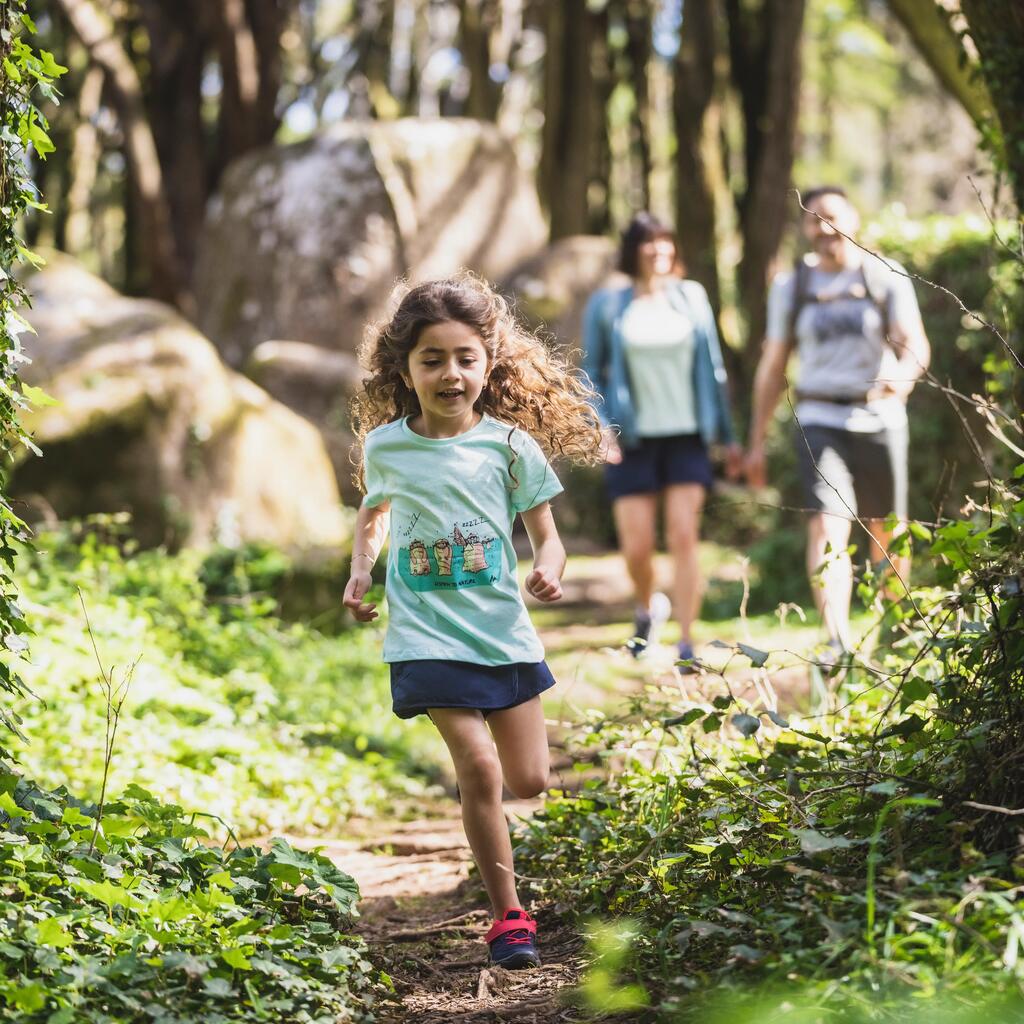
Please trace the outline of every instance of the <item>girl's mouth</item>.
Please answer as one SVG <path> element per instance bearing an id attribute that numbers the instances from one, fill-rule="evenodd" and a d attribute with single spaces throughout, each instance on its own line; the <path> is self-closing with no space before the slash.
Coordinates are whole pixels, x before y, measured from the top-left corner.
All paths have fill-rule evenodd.
<path id="1" fill-rule="evenodd" d="M 445 400 L 453 400 L 462 396 L 464 392 L 456 389 L 450 389 L 438 393 L 438 397 Z"/>

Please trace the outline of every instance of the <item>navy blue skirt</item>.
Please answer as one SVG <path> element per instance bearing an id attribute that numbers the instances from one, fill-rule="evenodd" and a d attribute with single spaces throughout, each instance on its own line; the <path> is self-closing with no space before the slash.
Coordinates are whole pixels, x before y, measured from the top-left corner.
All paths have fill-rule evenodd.
<path id="1" fill-rule="evenodd" d="M 427 713 L 430 708 L 467 708 L 479 710 L 486 716 L 490 712 L 507 709 L 526 702 L 554 685 L 555 680 L 545 662 L 498 665 L 480 665 L 448 660 L 424 660 L 395 661 L 389 665 L 394 714 L 404 719 Z"/>
<path id="2" fill-rule="evenodd" d="M 671 485 L 696 483 L 710 491 L 713 484 L 713 467 L 704 442 L 697 433 L 662 437 L 641 438 L 635 447 L 622 449 L 622 463 L 605 465 L 606 488 L 610 500 L 630 495 L 659 493 Z"/>

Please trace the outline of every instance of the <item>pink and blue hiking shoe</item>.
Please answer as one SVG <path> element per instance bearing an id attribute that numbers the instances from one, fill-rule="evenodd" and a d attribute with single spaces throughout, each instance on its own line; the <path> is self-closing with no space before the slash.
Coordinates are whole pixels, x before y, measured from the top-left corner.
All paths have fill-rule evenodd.
<path id="1" fill-rule="evenodd" d="M 541 963 L 536 947 L 535 938 L 537 927 L 536 922 L 526 911 L 519 909 L 508 909 L 502 920 L 494 922 L 485 937 L 490 949 L 490 961 L 492 965 L 510 969 L 519 969 L 531 967 L 539 967 Z"/>

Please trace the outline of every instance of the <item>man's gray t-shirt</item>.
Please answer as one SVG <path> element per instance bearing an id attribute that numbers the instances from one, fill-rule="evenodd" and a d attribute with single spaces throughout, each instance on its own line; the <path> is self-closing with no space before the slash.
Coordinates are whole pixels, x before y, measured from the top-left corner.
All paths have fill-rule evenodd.
<path id="1" fill-rule="evenodd" d="M 920 315 L 913 284 L 896 261 L 886 260 L 887 267 L 876 261 L 866 272 L 872 295 L 866 294 L 865 277 L 858 265 L 831 274 L 810 265 L 804 272 L 804 299 L 795 326 L 798 360 L 797 391 L 806 396 L 825 396 L 829 401 L 805 397 L 796 402 L 796 417 L 804 425 L 831 426 L 857 432 L 870 432 L 907 426 L 905 402 L 895 396 L 866 401 L 864 396 L 895 375 L 898 358 L 885 338 L 885 322 L 875 299 L 886 306 L 889 332 L 906 333 L 919 327 Z M 769 343 L 787 343 L 797 283 L 795 270 L 776 275 L 768 297 L 766 337 Z"/>

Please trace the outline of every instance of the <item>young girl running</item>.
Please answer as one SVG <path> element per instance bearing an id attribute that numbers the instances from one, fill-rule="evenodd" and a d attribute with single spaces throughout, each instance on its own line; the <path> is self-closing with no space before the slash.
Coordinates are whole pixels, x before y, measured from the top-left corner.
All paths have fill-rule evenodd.
<path id="1" fill-rule="evenodd" d="M 361 355 L 371 372 L 354 404 L 354 423 L 362 454 L 360 482 L 366 491 L 356 524 L 351 573 L 343 601 L 361 623 L 377 618 L 375 605 L 365 602 L 372 568 L 390 528 L 386 591 L 390 611 L 383 658 L 389 662 L 394 711 L 401 719 L 428 713 L 451 753 L 461 798 L 463 823 L 496 919 L 486 935 L 492 963 L 509 968 L 537 966 L 536 926 L 517 896 L 508 826 L 501 805 L 503 781 L 518 799 L 542 793 L 549 774 L 549 750 L 539 694 L 555 684 L 519 592 L 511 533 L 516 513 L 522 516 L 533 550 L 533 566 L 525 581 L 526 591 L 544 603 L 559 600 L 565 557 L 548 502 L 562 489 L 543 451 L 583 461 L 597 461 L 601 438 L 585 381 L 517 324 L 506 302 L 480 280 L 468 276 L 422 284 L 408 291 L 390 320 L 373 329 Z"/>

